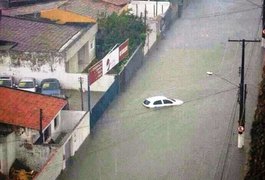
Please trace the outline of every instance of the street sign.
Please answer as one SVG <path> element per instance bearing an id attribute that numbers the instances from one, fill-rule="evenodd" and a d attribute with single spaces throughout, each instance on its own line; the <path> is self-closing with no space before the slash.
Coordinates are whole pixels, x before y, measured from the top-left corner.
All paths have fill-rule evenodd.
<path id="1" fill-rule="evenodd" d="M 242 126 L 238 126 L 238 133 L 243 133 L 244 131 L 244 127 Z"/>

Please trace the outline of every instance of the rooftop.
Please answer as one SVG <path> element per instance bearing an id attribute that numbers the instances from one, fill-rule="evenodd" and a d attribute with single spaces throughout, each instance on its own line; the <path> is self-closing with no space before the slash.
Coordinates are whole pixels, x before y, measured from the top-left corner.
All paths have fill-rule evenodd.
<path id="1" fill-rule="evenodd" d="M 67 1 L 56 1 L 54 2 L 42 3 L 34 4 L 23 6 L 19 6 L 6 9 L 3 9 L 2 11 L 3 15 L 10 16 L 16 16 L 20 15 L 31 14 L 37 12 L 39 12 L 43 10 L 47 10 L 57 8 L 61 5 L 65 3 Z"/>
<path id="2" fill-rule="evenodd" d="M 40 109 L 44 110 L 43 111 L 43 128 L 46 128 L 52 120 L 53 120 L 60 110 L 62 110 L 67 103 L 67 101 L 63 99 L 59 98 L 30 92 L 26 91 L 9 88 L 4 87 L 0 87 L 0 123 L 7 124 L 39 130 L 40 128 Z"/>
<path id="3" fill-rule="evenodd" d="M 103 0 L 99 1 L 89 0 L 68 0 L 68 1 L 59 7 L 59 8 L 77 13 L 81 15 L 88 16 L 90 16 L 96 19 L 98 18 L 98 15 L 102 13 L 111 14 L 114 12 L 119 13 L 119 11 L 130 1 L 128 0 Z"/>
<path id="4" fill-rule="evenodd" d="M 54 52 L 59 50 L 64 44 L 82 29 L 82 26 L 66 25 L 60 25 L 53 23 L 41 22 L 6 16 L 2 16 L 0 22 L 0 40 L 5 41 L 18 43 L 13 48 L 12 46 L 12 50 L 20 51 L 35 52 L 45 52 L 50 51 Z"/>

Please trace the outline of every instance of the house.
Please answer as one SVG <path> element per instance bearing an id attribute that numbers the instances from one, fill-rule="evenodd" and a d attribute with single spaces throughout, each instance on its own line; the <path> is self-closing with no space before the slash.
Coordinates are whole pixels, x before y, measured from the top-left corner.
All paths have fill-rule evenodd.
<path id="1" fill-rule="evenodd" d="M 88 16 L 90 16 L 96 19 L 98 19 L 99 16 L 103 14 L 109 15 L 115 12 L 118 14 L 128 9 L 127 6 L 130 1 L 131 0 L 100 0 L 96 1 L 92 0 L 70 0 L 66 3 L 61 5 L 59 8 L 77 13 L 81 15 Z"/>
<path id="2" fill-rule="evenodd" d="M 64 107 L 68 104 L 66 100 L 61 98 L 39 94 L 31 92 L 5 87 L 0 87 L 0 157 L 0 172 L 7 176 L 15 176 L 23 172 L 29 176 L 34 176 L 35 179 L 48 179 L 55 179 L 66 166 L 68 159 L 73 156 L 90 132 L 89 121 L 89 114 L 83 111 L 72 111 L 64 110 Z M 21 164 L 23 164 L 23 169 L 16 167 L 17 161 Z M 57 167 L 53 165 L 57 163 Z"/>
<path id="3" fill-rule="evenodd" d="M 31 14 L 16 15 L 15 17 L 3 15 L 0 18 L 0 71 L 2 74 L 11 75 L 16 77 L 20 77 L 30 76 L 34 77 L 40 81 L 45 78 L 57 78 L 65 89 L 79 89 L 79 78 L 87 79 L 87 74 L 82 73 L 95 57 L 95 39 L 97 31 L 97 25 L 95 20 L 89 17 L 82 16 L 72 12 L 56 9 L 51 10 L 45 10 Z M 88 86 L 84 84 L 85 89 Z"/>

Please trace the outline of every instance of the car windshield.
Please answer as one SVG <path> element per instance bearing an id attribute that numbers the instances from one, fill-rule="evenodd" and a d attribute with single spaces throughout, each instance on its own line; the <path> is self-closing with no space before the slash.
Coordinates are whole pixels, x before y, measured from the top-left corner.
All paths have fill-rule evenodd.
<path id="1" fill-rule="evenodd" d="M 6 80 L 0 79 L 0 86 L 6 86 L 11 87 L 11 81 L 10 80 Z"/>
<path id="2" fill-rule="evenodd" d="M 33 82 L 19 82 L 18 87 L 21 88 L 33 88 L 34 86 Z"/>
<path id="3" fill-rule="evenodd" d="M 150 104 L 150 101 L 146 100 L 144 102 L 145 106 L 146 105 Z"/>
<path id="4" fill-rule="evenodd" d="M 177 102 L 176 101 L 175 99 L 169 99 L 172 100 L 173 102 Z"/>
<path id="5" fill-rule="evenodd" d="M 42 85 L 42 89 L 45 90 L 52 90 L 59 89 L 59 85 L 57 83 L 53 82 L 46 82 Z"/>

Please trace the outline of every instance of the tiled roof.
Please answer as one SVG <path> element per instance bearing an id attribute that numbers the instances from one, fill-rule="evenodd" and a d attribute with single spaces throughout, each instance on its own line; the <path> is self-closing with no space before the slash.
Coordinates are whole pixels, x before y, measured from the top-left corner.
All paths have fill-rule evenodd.
<path id="1" fill-rule="evenodd" d="M 58 8 L 81 14 L 79 15 L 90 16 L 96 19 L 97 19 L 98 14 L 100 14 L 103 12 L 109 14 L 113 13 L 114 12 L 118 13 L 122 8 L 122 7 L 116 5 L 111 3 L 107 3 L 102 1 L 86 0 L 70 0 Z M 119 0 L 115 0 L 117 1 Z"/>
<path id="2" fill-rule="evenodd" d="M 57 51 L 70 39 L 82 29 L 78 26 L 64 25 L 60 25 L 48 23 L 33 21 L 11 17 L 2 16 L 0 22 L 0 40 L 10 41 L 19 43 L 11 49 L 19 51 L 38 52 L 43 51 L 41 52 L 52 51 Z"/>
<path id="3" fill-rule="evenodd" d="M 33 4 L 25 6 L 11 7 L 13 8 L 3 9 L 2 11 L 3 15 L 12 16 L 22 15 L 29 14 L 33 14 L 35 12 L 40 12 L 42 10 L 47 10 L 56 8 L 65 3 L 67 1 L 56 1 L 54 2 L 43 3 L 37 4 Z"/>
<path id="4" fill-rule="evenodd" d="M 101 0 L 104 2 L 116 5 L 116 6 L 120 6 L 128 4 L 130 1 L 131 0 Z"/>
<path id="5" fill-rule="evenodd" d="M 23 127 L 39 130 L 40 128 L 40 109 L 44 110 L 43 111 L 43 128 L 46 128 L 49 124 L 55 117 L 60 110 L 67 104 L 66 100 L 54 97 L 25 91 L 14 89 L 4 87 L 0 87 L 0 123 L 8 124 Z"/>

